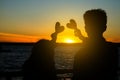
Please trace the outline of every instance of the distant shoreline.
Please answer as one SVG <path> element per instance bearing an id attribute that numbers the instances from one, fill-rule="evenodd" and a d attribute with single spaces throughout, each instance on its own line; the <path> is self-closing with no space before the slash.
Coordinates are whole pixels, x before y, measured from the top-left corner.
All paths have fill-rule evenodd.
<path id="1" fill-rule="evenodd" d="M 37 42 L 0 42 L 0 45 L 33 45 Z M 75 45 L 82 45 L 82 43 L 57 43 L 57 45 L 64 46 L 69 46 L 72 45 L 70 46 Z M 113 42 L 114 45 L 118 47 L 120 47 L 120 43 L 115 43 Z"/>

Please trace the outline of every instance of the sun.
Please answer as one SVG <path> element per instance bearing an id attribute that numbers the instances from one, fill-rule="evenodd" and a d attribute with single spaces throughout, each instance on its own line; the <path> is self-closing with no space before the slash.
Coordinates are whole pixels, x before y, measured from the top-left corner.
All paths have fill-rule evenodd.
<path id="1" fill-rule="evenodd" d="M 68 43 L 74 43 L 75 41 L 71 39 L 65 39 L 65 41 L 63 42 Z"/>

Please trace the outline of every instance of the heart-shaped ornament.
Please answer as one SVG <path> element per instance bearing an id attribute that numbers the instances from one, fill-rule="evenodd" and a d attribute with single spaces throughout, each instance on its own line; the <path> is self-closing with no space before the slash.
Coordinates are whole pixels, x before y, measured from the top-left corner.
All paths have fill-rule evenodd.
<path id="1" fill-rule="evenodd" d="M 64 26 L 61 26 L 59 22 L 56 22 L 55 27 L 55 32 L 59 33 L 63 31 L 64 31 Z"/>
<path id="2" fill-rule="evenodd" d="M 69 24 L 68 22 L 66 25 L 66 26 L 71 29 L 75 29 L 73 30 L 77 29 L 77 25 L 75 21 L 76 20 L 71 19 Z"/>

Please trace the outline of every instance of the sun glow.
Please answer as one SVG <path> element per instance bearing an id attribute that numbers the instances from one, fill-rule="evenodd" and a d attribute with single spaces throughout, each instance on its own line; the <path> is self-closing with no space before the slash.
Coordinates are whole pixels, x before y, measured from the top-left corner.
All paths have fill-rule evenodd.
<path id="1" fill-rule="evenodd" d="M 74 43 L 75 41 L 71 39 L 65 39 L 65 41 L 63 42 L 68 43 Z"/>

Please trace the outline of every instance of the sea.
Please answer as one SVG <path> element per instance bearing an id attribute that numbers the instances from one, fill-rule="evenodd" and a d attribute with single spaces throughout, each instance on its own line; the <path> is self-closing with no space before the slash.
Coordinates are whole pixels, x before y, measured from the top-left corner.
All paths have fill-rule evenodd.
<path id="1" fill-rule="evenodd" d="M 30 57 L 32 48 L 33 48 L 34 43 L 0 43 L 0 73 L 10 72 L 14 72 L 21 71 L 22 67 L 22 66 L 26 60 Z M 55 51 L 55 55 L 54 57 L 55 61 L 55 65 L 56 69 L 61 70 L 69 70 L 70 68 L 70 71 L 73 67 L 74 55 L 78 52 L 81 47 L 82 49 L 81 44 L 77 43 L 71 44 L 64 43 L 64 44 L 61 43 L 60 45 L 60 43 L 56 46 Z M 72 73 L 67 73 L 63 74 L 59 74 L 56 76 L 63 77 L 72 77 Z M 17 76 L 19 77 L 12 77 L 12 80 L 22 80 L 22 76 Z M 4 77 L 1 77 L 0 80 L 8 80 Z M 120 45 L 118 46 L 119 48 L 119 58 L 120 56 Z M 119 59 L 119 68 L 120 66 L 120 57 Z M 64 80 L 72 80 L 68 78 L 67 78 Z M 118 74 L 120 74 L 119 72 L 118 70 Z"/>

